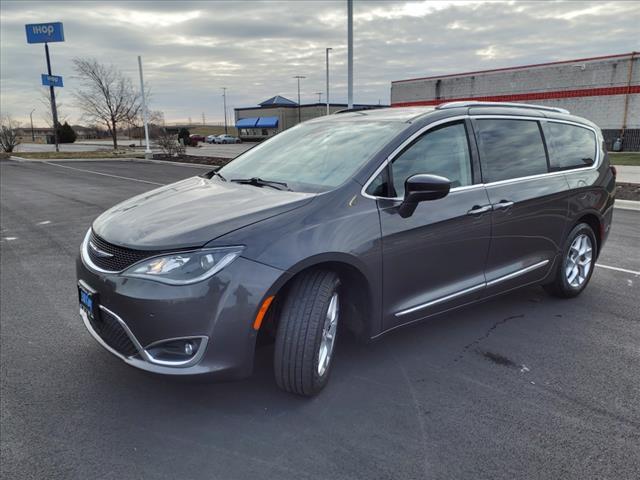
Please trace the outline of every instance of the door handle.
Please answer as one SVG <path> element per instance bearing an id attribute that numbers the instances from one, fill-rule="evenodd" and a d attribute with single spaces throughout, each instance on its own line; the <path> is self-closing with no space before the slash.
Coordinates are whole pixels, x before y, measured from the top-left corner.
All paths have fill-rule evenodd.
<path id="1" fill-rule="evenodd" d="M 514 205 L 514 202 L 510 201 L 503 200 L 498 203 L 492 205 L 493 210 L 504 210 L 509 208 Z"/>
<path id="2" fill-rule="evenodd" d="M 469 215 L 479 215 L 483 213 L 485 213 L 493 209 L 491 205 L 485 205 L 481 206 L 477 205 L 475 205 L 466 213 Z"/>

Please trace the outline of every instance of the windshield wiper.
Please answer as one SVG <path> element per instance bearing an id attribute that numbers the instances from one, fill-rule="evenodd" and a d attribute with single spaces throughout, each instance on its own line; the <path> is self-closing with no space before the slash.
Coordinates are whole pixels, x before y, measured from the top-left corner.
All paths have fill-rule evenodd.
<path id="1" fill-rule="evenodd" d="M 213 178 L 214 176 L 218 176 L 221 180 L 226 181 L 227 181 L 225 177 L 216 170 L 212 170 L 210 171 L 205 173 L 200 176 L 209 179 Z"/>
<path id="2" fill-rule="evenodd" d="M 246 184 L 260 187 L 267 186 L 279 190 L 283 190 L 292 191 L 285 182 L 282 182 L 266 180 L 256 177 L 241 179 L 231 179 L 230 181 L 235 183 Z"/>

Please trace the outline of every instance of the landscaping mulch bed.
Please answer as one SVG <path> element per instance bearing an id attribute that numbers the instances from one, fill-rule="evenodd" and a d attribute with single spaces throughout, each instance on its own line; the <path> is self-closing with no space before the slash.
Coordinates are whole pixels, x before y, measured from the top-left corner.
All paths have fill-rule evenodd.
<path id="1" fill-rule="evenodd" d="M 626 183 L 616 183 L 616 199 L 640 201 L 640 184 Z"/>
<path id="2" fill-rule="evenodd" d="M 160 154 L 154 154 L 153 157 L 154 160 L 160 160 L 176 162 L 187 163 L 195 163 L 199 164 L 216 166 L 221 167 L 229 163 L 232 159 L 228 158 L 185 155 L 177 156 L 177 157 Z"/>

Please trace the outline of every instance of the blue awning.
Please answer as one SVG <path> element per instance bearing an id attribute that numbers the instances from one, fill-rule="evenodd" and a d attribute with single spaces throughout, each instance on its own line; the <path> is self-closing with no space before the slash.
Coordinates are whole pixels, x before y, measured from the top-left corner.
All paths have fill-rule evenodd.
<path id="1" fill-rule="evenodd" d="M 239 119 L 236 123 L 235 127 L 238 128 L 254 128 L 259 119 L 257 117 L 253 117 L 251 118 L 247 118 Z"/>
<path id="2" fill-rule="evenodd" d="M 260 117 L 257 122 L 256 127 L 265 128 L 276 128 L 278 125 L 279 118 L 274 116 L 275 117 Z"/>

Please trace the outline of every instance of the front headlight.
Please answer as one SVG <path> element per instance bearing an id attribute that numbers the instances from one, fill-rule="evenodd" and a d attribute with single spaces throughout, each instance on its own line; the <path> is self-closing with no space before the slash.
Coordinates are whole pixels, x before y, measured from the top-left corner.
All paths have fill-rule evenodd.
<path id="1" fill-rule="evenodd" d="M 213 248 L 169 254 L 150 258 L 142 261 L 130 267 L 123 272 L 123 276 L 143 278 L 173 285 L 184 285 L 199 282 L 214 275 L 237 258 L 244 247 L 240 246 Z"/>

